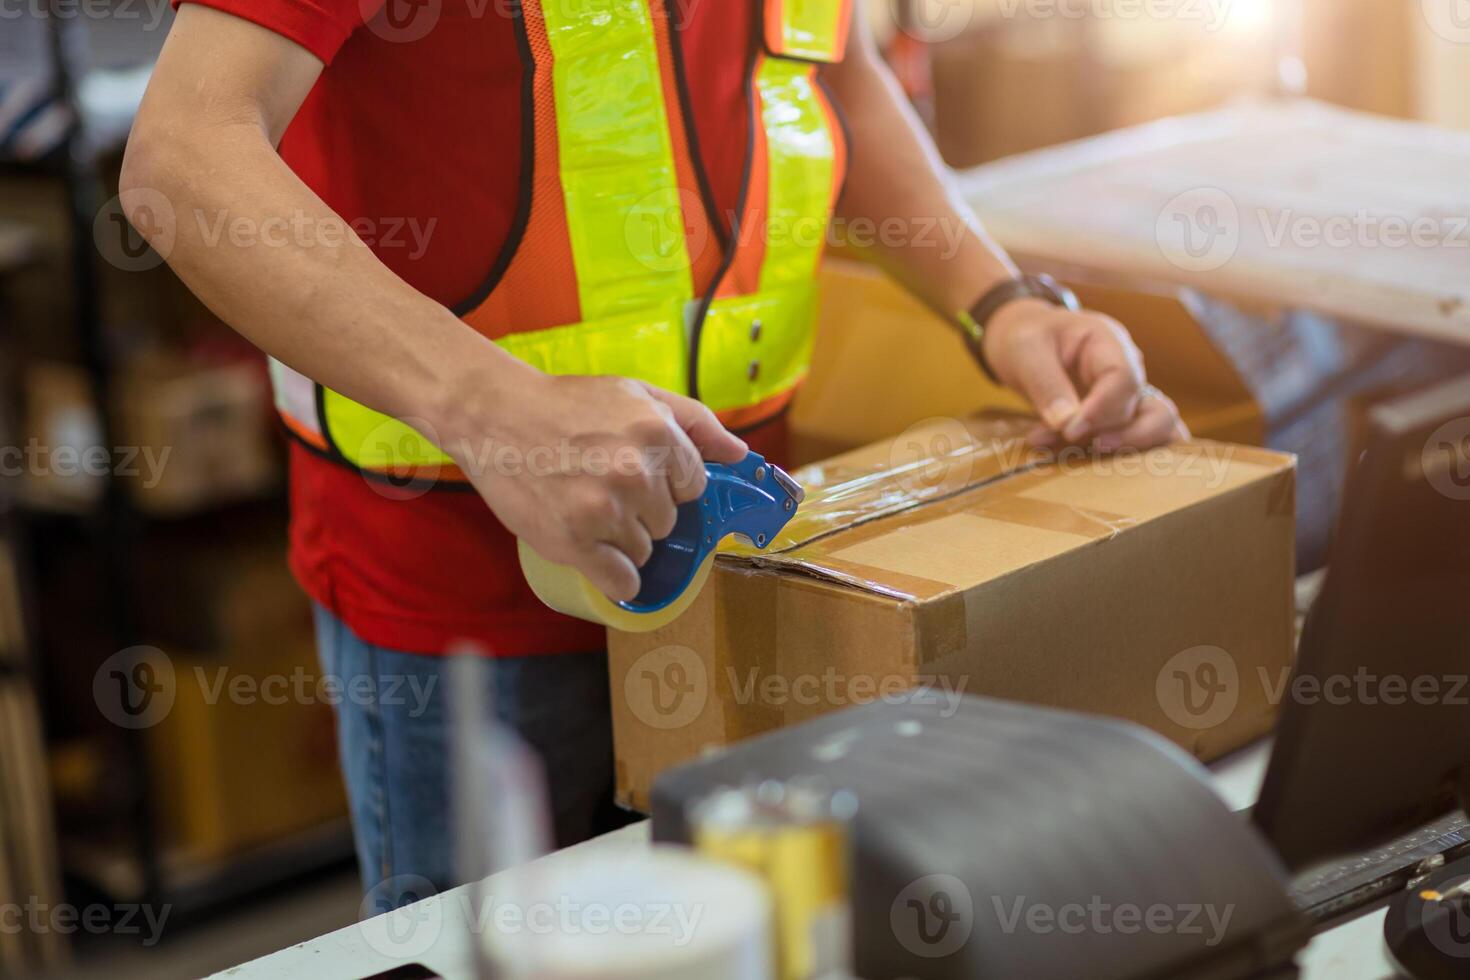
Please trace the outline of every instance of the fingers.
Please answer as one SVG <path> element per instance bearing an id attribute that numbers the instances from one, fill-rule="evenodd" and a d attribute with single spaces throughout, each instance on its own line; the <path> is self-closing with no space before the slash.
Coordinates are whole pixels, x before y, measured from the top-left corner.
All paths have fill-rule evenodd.
<path id="1" fill-rule="evenodd" d="M 1093 448 L 1100 452 L 1110 453 L 1125 449 L 1144 450 L 1189 438 L 1189 431 L 1179 417 L 1173 402 L 1159 393 L 1140 400 L 1138 411 L 1127 424 L 1118 429 L 1101 433 L 1093 441 Z"/>
<path id="2" fill-rule="evenodd" d="M 1078 323 L 1079 330 L 1084 336 L 1077 358 L 1078 373 L 1087 390 L 1076 416 L 1063 434 L 1069 441 L 1080 442 L 1091 434 L 1120 428 L 1132 421 L 1139 408 L 1139 399 L 1146 382 L 1141 355 L 1122 326 L 1110 318 L 1088 313 Z"/>
<path id="3" fill-rule="evenodd" d="M 1084 399 L 1081 407 L 1063 434 L 1069 441 L 1080 442 L 1092 433 L 1116 429 L 1128 423 L 1139 411 L 1143 383 L 1141 378 L 1124 368 L 1120 367 L 1111 369 L 1096 379 Z"/>
<path id="4" fill-rule="evenodd" d="M 664 431 L 658 434 L 660 438 L 651 441 L 658 448 L 668 448 L 668 453 L 663 474 L 665 485 L 674 505 L 696 499 L 703 493 L 706 483 L 703 454 L 687 431 L 671 401 L 680 397 L 651 386 L 644 386 L 652 397 L 663 421 Z M 658 519 L 658 515 L 649 514 L 651 519 Z M 691 415 L 683 405 L 680 409 Z"/>
<path id="5" fill-rule="evenodd" d="M 1063 362 L 1060 350 L 1049 332 L 1039 332 L 1017 339 L 1011 357 L 1007 359 L 1014 377 L 1009 380 L 1036 408 L 1047 425 L 1055 432 L 1063 432 L 1077 413 L 1079 402 L 1076 390 Z"/>
<path id="6" fill-rule="evenodd" d="M 731 433 L 721 424 L 713 411 L 698 401 L 651 386 L 647 386 L 649 393 L 669 409 L 675 423 L 690 440 L 702 460 L 724 463 L 737 463 L 744 459 L 749 451 L 747 444 L 743 440 Z"/>
<path id="7" fill-rule="evenodd" d="M 578 549 L 578 560 L 574 566 L 600 591 L 614 601 L 629 601 L 637 595 L 640 587 L 640 578 L 637 568 L 625 552 L 612 544 L 601 542 Z"/>
<path id="8" fill-rule="evenodd" d="M 623 522 L 614 529 L 613 536 L 609 542 L 630 559 L 636 567 L 640 568 L 647 563 L 653 552 L 653 539 L 648 529 L 641 520 L 635 518 Z"/>
<path id="9" fill-rule="evenodd" d="M 642 503 L 638 511 L 638 518 L 653 540 L 661 540 L 669 535 L 673 530 L 677 520 L 678 510 L 670 493 L 662 493 Z"/>

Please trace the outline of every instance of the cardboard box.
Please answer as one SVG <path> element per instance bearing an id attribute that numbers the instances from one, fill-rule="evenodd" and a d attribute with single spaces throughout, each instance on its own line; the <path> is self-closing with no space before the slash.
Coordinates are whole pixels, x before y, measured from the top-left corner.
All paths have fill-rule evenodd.
<path id="1" fill-rule="evenodd" d="M 312 634 L 305 629 L 295 636 L 278 638 L 275 643 L 231 654 L 173 654 L 176 691 L 173 707 L 163 721 L 146 732 L 153 765 L 155 793 L 166 845 L 185 865 L 217 859 L 346 817 L 347 804 L 337 759 L 331 691 L 321 687 Z"/>
<path id="2" fill-rule="evenodd" d="M 257 361 L 197 366 L 170 355 L 140 357 L 118 376 L 114 401 L 116 447 L 101 447 L 101 427 L 86 374 L 74 365 L 44 362 L 33 365 L 26 374 L 28 443 L 25 489 L 33 503 L 52 509 L 83 510 L 101 500 L 106 473 L 113 467 L 124 480 L 137 506 L 153 514 L 176 515 L 216 504 L 252 498 L 276 486 L 281 474 L 271 417 L 268 381 Z"/>
<path id="3" fill-rule="evenodd" d="M 998 5 L 974 22 L 974 28 L 932 45 L 935 136 L 940 153 L 951 166 L 965 167 L 1172 115 L 1205 110 L 1242 97 L 1269 95 L 1279 87 L 1277 30 L 1274 17 L 1251 18 L 1247 12 L 1226 11 L 1224 24 L 1205 17 L 1154 18 L 1097 11 L 1091 16 L 1031 16 L 1008 14 Z"/>
<path id="4" fill-rule="evenodd" d="M 889 437 L 925 419 L 964 417 L 986 409 L 1028 410 L 1023 398 L 986 380 L 954 329 L 873 265 L 848 258 L 830 258 L 821 272 L 821 314 L 811 370 L 791 410 L 792 456 L 798 464 L 817 460 Z M 1265 432 L 1262 410 L 1240 374 L 1178 295 L 1072 282 L 1084 305 L 1125 323 L 1145 356 L 1151 381 L 1174 398 L 1195 437 L 1259 445 Z"/>
<path id="5" fill-rule="evenodd" d="M 159 560 L 173 568 L 175 602 L 160 611 L 145 610 L 144 632 L 170 659 L 175 694 L 168 715 L 145 732 L 165 843 L 183 866 L 215 859 L 344 818 L 348 810 L 337 758 L 333 702 L 349 696 L 338 684 L 329 684 L 317 659 L 310 605 L 282 561 L 282 542 L 260 529 L 252 546 L 225 536 L 222 550 L 160 548 Z M 147 567 L 143 587 L 157 591 L 170 578 L 165 567 Z"/>
<path id="6" fill-rule="evenodd" d="M 140 358 L 121 379 L 117 409 L 119 437 L 146 455 L 133 487 L 138 505 L 148 511 L 170 514 L 185 512 L 218 503 L 255 497 L 276 485 L 281 472 L 273 445 L 268 382 L 257 361 L 201 366 L 168 356 Z"/>
<path id="7" fill-rule="evenodd" d="M 1263 450 L 1208 441 L 1101 460 L 1078 454 L 1044 463 L 1018 438 L 1030 423 L 1016 416 L 939 421 L 799 471 L 808 497 L 780 540 L 763 553 L 740 548 L 719 558 L 704 592 L 684 616 L 658 632 L 609 635 L 618 792 L 623 803 L 645 809 L 656 774 L 707 749 L 925 683 L 946 696 L 961 691 L 1111 715 L 1147 725 L 1204 759 L 1217 757 L 1268 731 L 1275 717 L 1271 694 L 1289 669 L 1293 643 L 1293 459 Z"/>

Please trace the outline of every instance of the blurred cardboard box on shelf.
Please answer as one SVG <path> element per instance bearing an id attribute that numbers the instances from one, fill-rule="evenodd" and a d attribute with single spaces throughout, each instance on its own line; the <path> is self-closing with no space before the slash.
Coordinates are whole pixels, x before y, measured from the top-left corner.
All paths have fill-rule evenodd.
<path id="1" fill-rule="evenodd" d="M 148 510 L 161 513 L 175 513 L 258 495 L 273 486 L 279 478 L 279 463 L 272 446 L 268 387 L 259 366 L 251 361 L 198 367 L 166 356 L 141 359 L 124 374 L 118 390 L 118 432 L 129 446 L 154 448 L 156 465 L 152 481 L 136 482 L 138 504 Z"/>
<path id="2" fill-rule="evenodd" d="M 1352 109 L 1426 121 L 1459 129 L 1470 128 L 1470 105 L 1464 97 L 1470 78 L 1470 20 L 1454 0 L 1429 0 L 1422 4 L 1368 0 L 1301 0 L 1301 53 L 1306 73 L 1306 95 Z"/>
<path id="3" fill-rule="evenodd" d="M 38 506 L 69 510 L 85 509 L 101 499 L 106 475 L 115 468 L 141 509 L 157 514 L 177 514 L 259 495 L 279 482 L 280 468 L 271 430 L 268 387 L 259 366 L 249 362 L 199 366 L 168 356 L 152 356 L 132 361 L 115 382 L 115 447 L 102 447 L 101 427 L 85 373 L 74 365 L 42 362 L 32 365 L 26 375 L 26 430 L 30 439 L 23 451 L 27 499 Z"/>
<path id="4" fill-rule="evenodd" d="M 1270 730 L 1275 714 L 1272 692 L 1290 670 L 1293 640 L 1293 460 L 1288 456 L 1225 443 L 1197 442 L 1143 454 L 1096 458 L 1077 453 L 1049 461 L 1025 448 L 1023 417 L 938 420 L 797 472 L 808 497 L 782 536 L 765 553 L 741 549 L 719 558 L 707 586 L 687 613 L 662 630 L 642 634 L 608 633 L 618 790 L 622 802 L 644 809 L 654 776 L 713 747 L 877 697 L 901 698 L 915 684 L 928 684 L 942 697 L 967 692 L 1112 715 L 1146 725 L 1204 759 L 1215 758 Z"/>
<path id="5" fill-rule="evenodd" d="M 1026 403 L 1014 393 L 988 382 L 952 326 L 920 303 L 874 266 L 848 258 L 830 258 L 823 264 L 821 314 L 811 371 L 792 408 L 791 421 L 793 458 L 801 464 L 890 437 L 916 423 L 935 417 L 963 417 L 984 409 L 1026 410 Z M 1214 345 L 1185 300 L 1173 295 L 1091 284 L 1073 284 L 1085 306 L 1111 316 L 1128 326 L 1145 357 L 1151 381 L 1174 398 L 1196 437 L 1259 444 L 1264 432 L 1261 409 L 1228 358 Z"/>
<path id="6" fill-rule="evenodd" d="M 247 650 L 172 655 L 176 699 L 164 720 L 147 731 L 155 796 L 165 845 L 186 863 L 217 859 L 256 846 L 264 845 L 345 817 L 348 809 L 337 761 L 331 691 L 323 687 L 311 633 L 305 630 Z"/>
<path id="7" fill-rule="evenodd" d="M 1110 14 L 1028 17 L 1023 4 L 1019 14 L 995 12 L 975 19 L 975 28 L 933 45 L 932 62 L 936 140 L 947 163 L 960 168 L 1171 115 L 1208 109 L 1240 97 L 1269 94 L 1277 86 L 1279 49 L 1269 11 L 1253 17 L 1248 9 L 1208 11 L 1201 4 L 1196 17 L 1151 18 L 1121 11 Z"/>
<path id="8" fill-rule="evenodd" d="M 27 444 L 16 448 L 18 456 L 5 462 L 19 468 L 23 478 L 21 485 L 25 499 L 36 506 L 61 510 L 83 510 L 99 502 L 104 489 L 100 474 L 106 471 L 107 462 L 96 465 L 101 442 L 100 425 L 85 374 L 71 365 L 41 362 L 31 365 L 24 375 L 24 424 Z"/>
<path id="9" fill-rule="evenodd" d="M 173 675 L 174 703 L 162 721 L 146 732 L 165 841 L 188 862 L 215 859 L 345 817 L 345 798 L 337 762 L 332 699 L 349 696 L 350 691 L 325 678 L 316 656 L 310 608 L 284 564 L 282 543 L 274 537 L 251 545 L 231 545 L 225 553 L 195 549 L 195 556 L 173 555 L 171 577 L 155 568 L 144 584 L 172 582 L 177 600 L 145 621 L 147 632 L 168 656 Z"/>

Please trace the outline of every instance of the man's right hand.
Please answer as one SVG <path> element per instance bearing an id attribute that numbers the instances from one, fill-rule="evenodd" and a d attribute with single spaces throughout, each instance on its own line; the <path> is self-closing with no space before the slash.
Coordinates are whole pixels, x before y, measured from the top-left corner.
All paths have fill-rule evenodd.
<path id="1" fill-rule="evenodd" d="M 551 376 L 528 372 L 516 387 L 513 409 L 490 412 L 483 425 L 455 426 L 459 433 L 443 447 L 462 468 L 503 524 L 548 560 L 576 568 L 613 601 L 633 599 L 640 587 L 639 569 L 652 554 L 653 542 L 667 536 L 675 526 L 677 504 L 698 498 L 706 484 L 704 461 L 735 463 L 749 452 L 744 442 L 724 429 L 712 411 L 697 401 L 636 381 L 618 377 Z M 512 454 L 496 454 L 495 448 L 509 446 L 519 450 Z M 519 460 L 518 465 L 503 465 L 506 458 Z M 472 430 L 485 435 L 465 437 Z"/>

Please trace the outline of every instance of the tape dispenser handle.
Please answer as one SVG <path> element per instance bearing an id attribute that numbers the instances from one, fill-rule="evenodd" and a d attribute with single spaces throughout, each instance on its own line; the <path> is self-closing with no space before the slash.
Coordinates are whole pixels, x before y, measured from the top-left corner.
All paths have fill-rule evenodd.
<path id="1" fill-rule="evenodd" d="M 733 532 L 758 548 L 765 548 L 790 519 L 803 496 L 800 486 L 786 474 L 753 451 L 735 464 L 705 463 L 706 488 L 698 499 L 681 504 L 673 533 L 654 543 L 652 555 L 640 570 L 642 584 L 638 596 L 617 605 L 633 613 L 655 611 L 678 599 L 697 577 L 702 563 L 715 553 L 722 539 Z"/>

